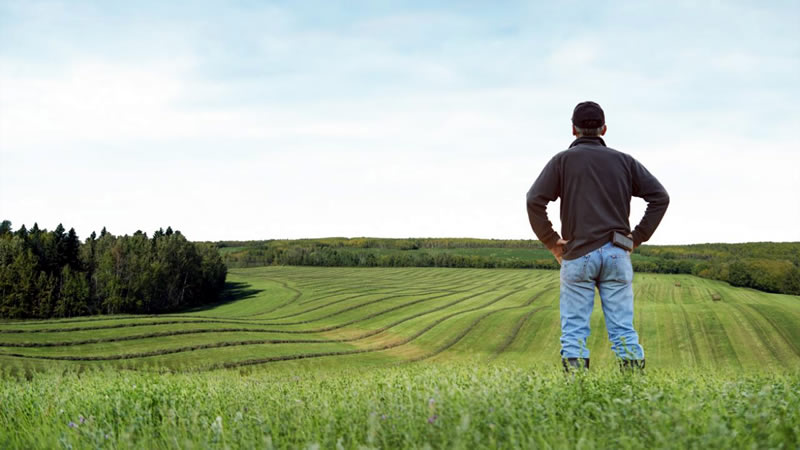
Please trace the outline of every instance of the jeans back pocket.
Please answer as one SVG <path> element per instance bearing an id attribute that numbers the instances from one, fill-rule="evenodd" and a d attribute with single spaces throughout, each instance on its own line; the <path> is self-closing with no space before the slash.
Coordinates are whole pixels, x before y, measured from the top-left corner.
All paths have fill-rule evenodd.
<path id="1" fill-rule="evenodd" d="M 626 253 L 616 253 L 611 255 L 612 269 L 610 276 L 614 281 L 626 283 L 631 283 L 633 280 L 633 271 L 630 256 Z"/>
<path id="2" fill-rule="evenodd" d="M 590 281 L 587 273 L 588 255 L 572 260 L 562 260 L 562 263 L 560 272 L 560 276 L 563 281 L 572 282 Z"/>

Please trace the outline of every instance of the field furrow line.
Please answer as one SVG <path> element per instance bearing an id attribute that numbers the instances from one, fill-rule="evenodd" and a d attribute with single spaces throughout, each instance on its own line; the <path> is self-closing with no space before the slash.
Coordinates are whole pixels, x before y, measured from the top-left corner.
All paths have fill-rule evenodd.
<path id="1" fill-rule="evenodd" d="M 335 330 L 350 325 L 377 317 L 394 311 L 426 301 L 447 296 L 447 295 L 439 296 L 417 300 L 412 302 L 403 304 L 384 310 L 376 312 L 362 318 L 352 320 L 352 321 L 315 330 L 312 332 L 325 332 Z M 463 298 L 463 300 L 472 298 L 491 292 L 491 290 L 487 290 L 476 293 Z"/>
<path id="2" fill-rule="evenodd" d="M 371 277 L 365 280 L 363 277 L 356 276 L 350 277 L 342 276 L 326 280 L 318 280 L 303 286 L 305 289 L 335 288 L 335 290 L 326 291 L 326 293 L 343 292 L 350 290 L 355 282 L 360 287 L 371 287 L 375 288 L 396 287 L 403 284 L 406 280 L 393 277 L 379 276 L 375 277 Z"/>
<path id="3" fill-rule="evenodd" d="M 508 337 L 494 353 L 490 359 L 494 359 L 498 357 L 510 347 L 516 339 L 525 323 L 532 317 L 534 313 L 540 310 L 542 308 L 537 308 L 530 311 L 524 314 L 517 322 Z"/>
<path id="4" fill-rule="evenodd" d="M 301 339 L 295 340 L 265 339 L 261 340 L 225 341 L 166 349 L 122 354 L 95 356 L 63 356 L 41 355 L 29 355 L 14 353 L 0 353 L 0 355 L 31 359 L 48 360 L 77 361 L 107 361 L 133 359 L 158 356 L 195 351 L 199 350 L 226 347 L 252 345 L 275 344 L 307 344 L 312 343 L 316 344 L 335 343 L 334 341 L 324 340 Z"/>
<path id="5" fill-rule="evenodd" d="M 363 339 L 369 337 L 371 337 L 386 331 L 400 324 L 425 315 L 440 311 L 474 297 L 476 296 L 470 296 L 455 301 L 430 310 L 429 310 L 403 318 L 379 329 L 373 330 L 359 336 L 357 339 Z M 521 290 L 512 291 L 497 297 L 484 304 L 474 308 L 460 312 L 456 312 L 446 318 L 448 318 L 460 313 L 473 311 L 485 308 L 506 298 L 521 291 Z"/>
<path id="6" fill-rule="evenodd" d="M 724 347 L 726 351 L 725 352 L 729 357 L 738 362 L 739 362 L 739 357 L 736 352 L 735 348 L 727 331 L 724 326 L 724 322 L 720 318 L 720 314 L 718 310 L 712 306 L 710 309 L 711 313 L 720 329 L 724 331 L 722 338 L 710 342 L 712 348 L 716 349 L 720 347 Z"/>
<path id="7" fill-rule="evenodd" d="M 785 330 L 776 323 L 772 318 L 755 308 L 753 304 L 747 304 L 747 308 L 748 307 L 764 318 L 764 320 L 768 322 L 782 338 L 789 348 L 793 351 L 796 356 L 800 357 L 800 344 L 786 334 Z"/>
<path id="8" fill-rule="evenodd" d="M 21 324 L 28 325 L 41 325 L 57 323 L 75 323 L 103 321 L 128 320 L 146 318 L 161 317 L 164 315 L 158 314 L 143 314 L 141 315 L 135 315 L 111 317 L 88 317 L 84 316 L 73 318 L 68 318 L 53 320 L 46 320 L 32 319 L 18 320 L 4 321 L 0 322 L 0 326 L 5 325 L 17 325 Z"/>
<path id="9" fill-rule="evenodd" d="M 690 320 L 689 315 L 684 306 L 682 302 L 679 305 L 683 314 L 684 319 L 685 323 L 685 328 L 688 336 L 690 352 L 691 352 L 692 360 L 695 365 L 698 365 L 699 359 L 699 351 L 697 347 L 697 343 L 695 341 Z"/>
<path id="10" fill-rule="evenodd" d="M 380 298 L 341 309 L 320 317 L 306 320 L 291 322 L 261 323 L 266 326 L 299 325 L 306 324 L 320 321 L 362 308 L 371 305 L 395 298 L 409 297 L 405 294 L 399 294 Z M 421 302 L 449 296 L 454 294 L 448 293 L 420 299 L 394 307 L 392 310 L 413 305 Z"/>
<path id="11" fill-rule="evenodd" d="M 768 350 L 771 355 L 773 360 L 777 361 L 782 366 L 786 364 L 781 357 L 778 351 L 775 347 L 769 333 L 759 324 L 757 319 L 753 315 L 752 310 L 745 308 L 743 304 L 730 304 L 735 308 L 744 316 L 752 329 L 764 347 Z"/>
<path id="12" fill-rule="evenodd" d="M 387 344 L 373 348 L 366 348 L 341 351 L 321 352 L 308 354 L 286 355 L 233 362 L 223 363 L 219 363 L 207 366 L 203 370 L 227 369 L 245 366 L 265 364 L 273 362 L 323 357 L 330 356 L 340 356 L 383 351 L 395 348 L 410 343 L 446 320 L 455 316 L 480 309 L 486 306 L 482 306 L 466 310 L 457 312 L 436 320 L 416 333 L 398 342 Z M 550 289 L 538 293 L 527 303 L 530 304 Z M 492 304 L 500 299 L 491 301 Z"/>
<path id="13" fill-rule="evenodd" d="M 407 317 L 388 325 L 353 338 L 333 339 L 272 339 L 233 341 L 227 341 L 174 348 L 123 354 L 96 356 L 66 356 L 28 355 L 16 353 L 0 353 L 5 356 L 33 359 L 74 361 L 106 361 L 132 359 L 187 352 L 205 349 L 238 346 L 268 344 L 290 344 L 311 343 L 318 344 L 351 342 L 364 339 L 384 332 L 406 321 L 443 309 L 448 306 L 465 301 L 467 297 L 444 306 L 427 311 L 423 314 L 417 314 Z M 100 339 L 94 339 L 81 342 L 81 344 L 131 340 L 129 336 L 121 338 L 104 340 Z M 17 345 L 13 344 L 7 346 L 20 347 L 54 347 L 56 343 L 27 343 L 30 345 Z M 484 308 L 517 292 L 510 292 L 494 299 L 479 308 Z M 187 333 L 159 333 L 155 336 L 147 337 L 157 337 L 170 336 L 178 334 L 192 334 L 188 332 L 199 330 L 186 330 Z M 209 329 L 202 332 L 212 332 L 220 330 Z M 70 345 L 77 345 L 75 342 Z"/>
<path id="14" fill-rule="evenodd" d="M 268 314 L 279 309 L 291 304 L 299 299 L 303 294 L 301 291 L 293 287 L 289 286 L 287 282 L 282 281 L 269 278 L 266 278 L 267 280 L 277 282 L 281 285 L 288 290 L 295 292 L 294 296 L 286 302 L 280 305 L 278 305 L 270 309 L 253 314 L 253 315 Z"/>
<path id="15" fill-rule="evenodd" d="M 55 347 L 127 341 L 151 338 L 193 334 L 233 332 L 268 333 L 309 334 L 330 331 L 373 318 L 385 313 L 387 311 L 380 311 L 367 317 L 359 319 L 343 324 L 314 330 L 282 330 L 250 328 L 217 328 L 167 331 L 128 336 L 103 338 L 95 338 L 78 341 L 56 342 L 12 342 L 0 343 L 0 347 Z M 486 291 L 464 297 L 457 300 L 433 309 L 406 317 L 381 328 L 367 332 L 354 338 L 325 340 L 325 342 L 345 342 L 358 340 L 373 336 L 409 320 L 444 309 L 488 292 Z M 516 292 L 512 292 L 503 295 L 488 303 L 487 306 Z"/>
<path id="16" fill-rule="evenodd" d="M 405 292 L 398 294 L 396 290 L 392 292 L 374 292 L 356 295 L 320 305 L 295 313 L 282 316 L 268 318 L 252 319 L 255 320 L 276 320 L 294 317 L 321 309 L 346 301 L 361 297 L 378 294 L 383 294 L 390 293 L 395 295 L 384 297 L 375 301 L 384 300 L 412 295 L 423 295 L 438 292 L 445 292 L 444 296 L 461 293 L 465 291 L 430 291 L 419 293 L 411 293 Z"/>
<path id="17" fill-rule="evenodd" d="M 218 319 L 200 319 L 196 320 L 173 320 L 157 321 L 139 322 L 124 324 L 114 324 L 102 326 L 78 327 L 62 328 L 24 329 L 10 329 L 0 330 L 0 334 L 40 333 L 74 332 L 79 331 L 88 331 L 112 329 L 135 327 L 168 325 L 196 323 L 217 323 L 240 324 L 246 324 L 246 322 Z"/>
<path id="18" fill-rule="evenodd" d="M 406 362 L 415 362 L 430 358 L 439 354 L 445 351 L 456 344 L 462 339 L 484 319 L 496 313 L 516 309 L 525 308 L 531 305 L 538 297 L 533 297 L 524 304 L 523 305 L 507 307 L 487 312 L 477 318 L 459 334 L 455 336 L 444 345 L 431 353 L 407 360 Z M 545 308 L 547 306 L 541 306 L 531 311 L 530 314 Z"/>
<path id="19" fill-rule="evenodd" d="M 216 319 L 225 320 L 236 320 L 242 323 L 249 323 L 255 325 L 272 325 L 268 323 L 264 323 L 264 321 L 275 320 L 292 317 L 326 307 L 343 301 L 365 296 L 377 294 L 393 294 L 397 291 L 392 291 L 388 292 L 370 292 L 356 295 L 315 307 L 301 312 L 289 314 L 284 316 L 261 318 L 245 318 L 241 316 L 227 316 L 219 317 L 215 316 L 187 315 L 169 315 L 168 317 Z M 439 291 L 425 291 L 424 294 L 435 292 L 446 292 L 449 294 L 463 292 L 463 291 L 456 292 L 441 290 Z M 410 294 L 404 292 L 408 295 L 414 295 L 414 293 Z M 260 315 L 260 313 L 256 313 L 252 315 Z"/>
<path id="20" fill-rule="evenodd" d="M 330 294 L 326 293 L 327 294 L 317 297 L 312 297 L 302 302 L 298 302 L 297 305 L 300 306 L 307 305 L 311 303 L 315 303 L 333 297 L 344 294 L 351 294 L 360 296 L 364 296 L 376 293 L 392 293 L 402 291 L 406 292 L 411 291 L 426 291 L 424 292 L 439 291 L 443 292 L 450 290 L 440 289 L 431 289 L 423 287 L 409 288 L 406 286 L 402 286 L 374 288 L 361 286 L 357 288 L 352 288 L 340 290 Z"/>
<path id="21" fill-rule="evenodd" d="M 56 342 L 52 341 L 44 342 L 0 342 L 0 347 L 34 348 L 51 347 L 62 347 L 92 344 L 132 341 L 145 339 L 176 336 L 196 334 L 217 333 L 228 333 L 232 332 L 241 333 L 284 333 L 284 331 L 244 328 L 204 328 L 202 329 L 176 330 L 150 333 L 126 336 L 119 336 L 99 338 L 95 338 L 72 341 L 64 341 Z"/>
<path id="22" fill-rule="evenodd" d="M 281 331 L 260 329 L 240 328 L 223 328 L 217 329 L 212 328 L 208 329 L 179 330 L 127 336 L 103 338 L 96 338 L 79 341 L 57 342 L 12 342 L 0 343 L 0 347 L 38 348 L 43 347 L 56 347 L 116 342 L 182 335 L 222 332 L 248 332 L 253 333 L 264 332 L 275 333 Z M 361 340 L 379 334 L 407 321 L 442 310 L 475 297 L 477 295 L 472 295 L 429 310 L 406 317 L 378 329 L 369 331 L 354 338 L 328 339 L 319 341 L 301 340 L 281 340 L 282 343 L 309 342 L 320 343 L 335 343 Z M 488 306 L 517 292 L 515 291 L 497 297 L 481 307 Z M 300 333 L 310 333 L 314 331 L 301 331 Z"/>

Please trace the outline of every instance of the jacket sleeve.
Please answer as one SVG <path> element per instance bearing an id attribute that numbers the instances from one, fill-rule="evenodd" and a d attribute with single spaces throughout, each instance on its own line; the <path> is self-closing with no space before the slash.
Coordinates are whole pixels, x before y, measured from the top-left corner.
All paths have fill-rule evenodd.
<path id="1" fill-rule="evenodd" d="M 553 227 L 547 216 L 546 205 L 550 202 L 555 201 L 560 195 L 560 186 L 561 186 L 559 161 L 555 156 L 548 163 L 527 193 L 527 212 L 532 229 L 540 241 L 548 248 L 552 248 L 560 237 Z"/>
<path id="2" fill-rule="evenodd" d="M 669 196 L 666 190 L 656 178 L 640 163 L 632 158 L 631 166 L 632 180 L 632 195 L 638 197 L 643 198 L 647 203 L 647 207 L 644 215 L 640 222 L 635 228 L 632 233 L 635 247 L 650 239 L 663 217 L 669 204 Z"/>

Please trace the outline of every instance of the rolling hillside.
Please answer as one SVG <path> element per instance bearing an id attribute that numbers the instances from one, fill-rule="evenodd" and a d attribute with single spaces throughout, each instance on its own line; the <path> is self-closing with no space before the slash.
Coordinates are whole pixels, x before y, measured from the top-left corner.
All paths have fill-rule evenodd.
<path id="1" fill-rule="evenodd" d="M 558 273 L 554 271 L 493 269 L 263 267 L 231 270 L 228 277 L 228 290 L 222 303 L 202 309 L 160 316 L 105 316 L 43 321 L 8 321 L 0 324 L 0 365 L 8 367 L 50 367 L 54 365 L 107 365 L 136 369 L 165 367 L 177 370 L 202 370 L 256 366 L 293 370 L 299 367 L 374 367 L 421 361 L 493 361 L 518 365 L 557 364 L 559 356 Z M 765 293 L 688 275 L 636 274 L 636 322 L 650 368 L 700 367 L 794 369 L 800 367 L 800 297 Z M 614 364 L 598 302 L 593 316 L 590 343 L 594 368 Z"/>

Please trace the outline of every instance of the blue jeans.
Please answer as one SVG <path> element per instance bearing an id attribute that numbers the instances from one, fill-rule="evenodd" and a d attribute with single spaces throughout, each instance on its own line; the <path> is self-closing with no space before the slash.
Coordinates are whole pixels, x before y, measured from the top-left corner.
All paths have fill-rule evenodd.
<path id="1" fill-rule="evenodd" d="M 609 339 L 612 344 L 612 350 L 620 359 L 644 359 L 644 352 L 633 325 L 633 271 L 629 254 L 624 250 L 609 243 L 575 260 L 563 260 L 560 271 L 560 309 L 562 334 L 561 339 L 561 354 L 563 358 L 589 358 L 587 339 L 590 333 L 590 318 L 594 305 L 595 285 L 599 291 Z"/>

